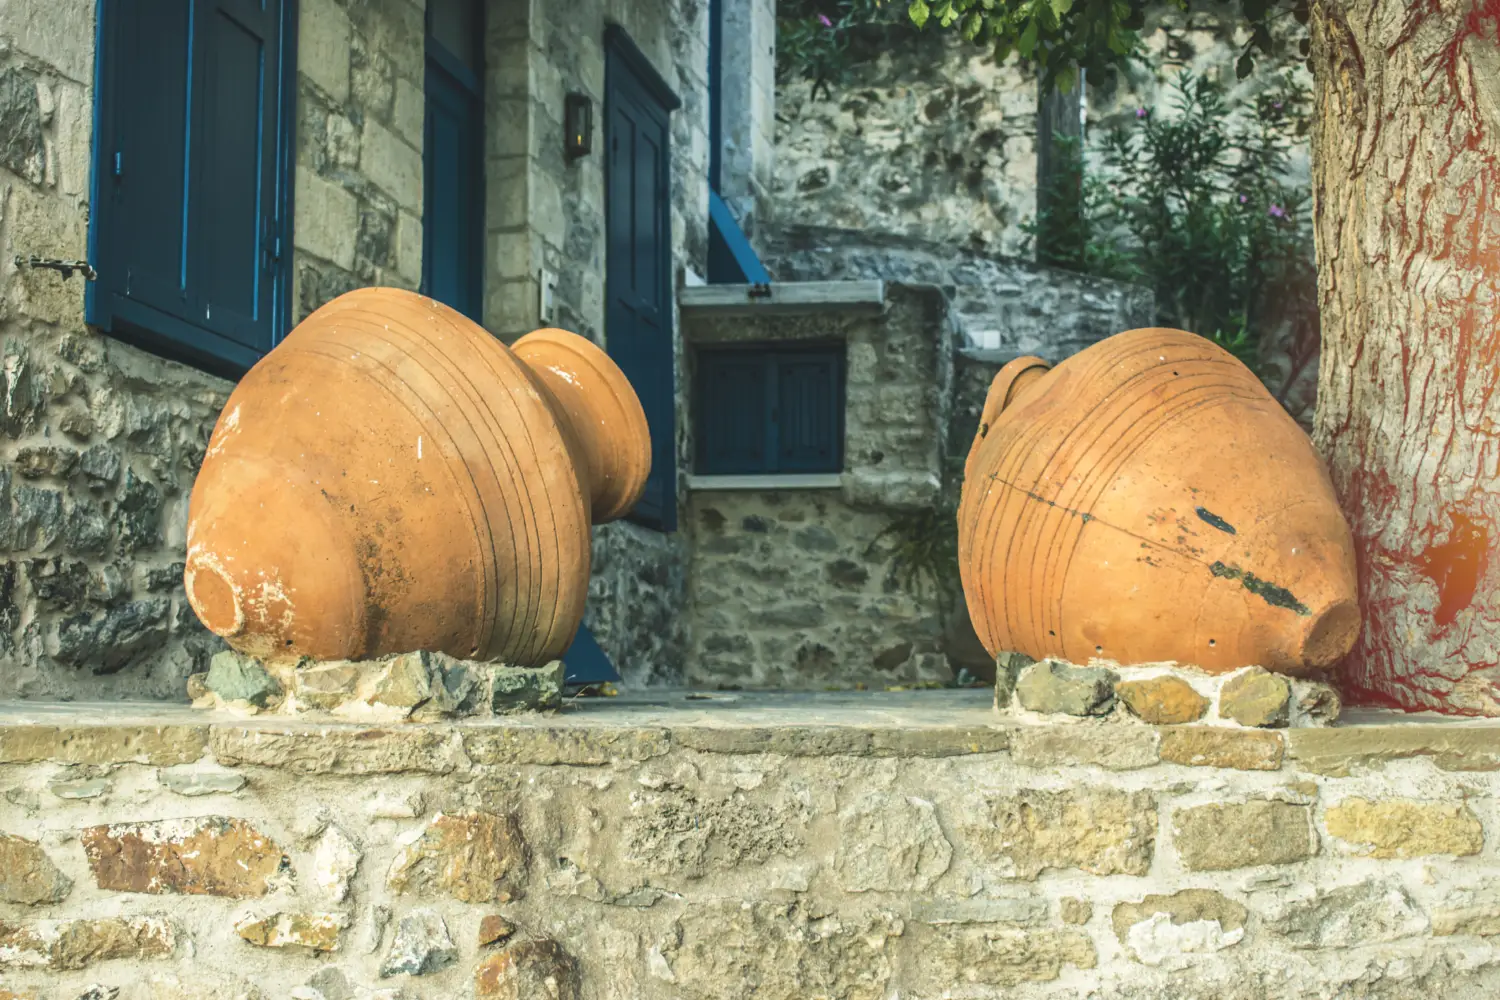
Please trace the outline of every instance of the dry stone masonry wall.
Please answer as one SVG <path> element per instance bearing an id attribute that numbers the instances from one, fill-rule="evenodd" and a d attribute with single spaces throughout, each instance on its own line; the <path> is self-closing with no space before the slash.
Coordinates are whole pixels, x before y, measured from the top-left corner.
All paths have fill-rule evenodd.
<path id="1" fill-rule="evenodd" d="M 1500 989 L 1497 734 L 1492 727 L 1367 726 L 1282 732 L 1110 725 L 1003 726 L 957 693 L 885 700 L 857 719 L 830 702 L 799 721 L 747 700 L 713 721 L 696 712 L 623 706 L 596 716 L 388 728 L 158 718 L 142 724 L 55 712 L 41 724 L 0 726 L 0 981 L 12 996 L 64 1000 L 89 995 L 147 998 L 590 998 L 831 997 L 1184 998 L 1347 997 L 1476 1000 Z"/>
<path id="2" fill-rule="evenodd" d="M 86 258 L 93 88 L 94 3 L 69 0 L 45 7 L 10 3 L 0 13 L 0 163 L 0 360 L 0 664 L 0 697 L 37 696 L 102 698 L 180 696 L 184 679 L 220 646 L 198 625 L 181 592 L 180 579 L 187 493 L 229 384 L 96 336 L 83 323 L 84 281 L 77 274 L 65 281 L 56 271 L 15 269 L 14 257 Z"/>

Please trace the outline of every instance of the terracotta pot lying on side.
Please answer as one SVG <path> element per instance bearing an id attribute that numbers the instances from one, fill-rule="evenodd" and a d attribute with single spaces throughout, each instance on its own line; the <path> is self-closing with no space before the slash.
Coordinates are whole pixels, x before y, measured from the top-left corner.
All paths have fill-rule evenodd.
<path id="1" fill-rule="evenodd" d="M 457 657 L 536 665 L 562 656 L 580 624 L 590 575 L 590 525 L 623 516 L 640 497 L 649 470 L 651 445 L 643 410 L 628 381 L 603 351 L 582 337 L 550 328 L 528 335 L 509 348 L 466 317 L 428 298 L 399 289 L 371 288 L 346 293 L 310 315 L 239 382 L 217 423 L 191 495 L 185 585 L 188 599 L 204 625 L 244 653 L 266 659 L 366 659 L 399 652 L 440 651 Z"/>
<path id="2" fill-rule="evenodd" d="M 991 655 L 1007 650 L 1083 663 L 1096 656 L 1126 665 L 1174 660 L 1218 673 L 1253 664 L 1292 674 L 1325 669 L 1349 651 L 1360 628 L 1352 538 L 1323 464 L 1305 434 L 1242 362 L 1204 338 L 1176 330 L 1143 329 L 1112 336 L 1051 368 L 1038 358 L 1021 358 L 1005 366 L 993 381 L 967 463 L 958 525 L 961 577 L 977 633 Z"/>

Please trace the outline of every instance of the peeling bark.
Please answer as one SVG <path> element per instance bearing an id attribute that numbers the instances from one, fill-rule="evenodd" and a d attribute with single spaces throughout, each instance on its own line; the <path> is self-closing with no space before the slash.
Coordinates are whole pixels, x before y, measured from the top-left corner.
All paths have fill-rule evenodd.
<path id="1" fill-rule="evenodd" d="M 1328 460 L 1358 546 L 1364 634 L 1344 666 L 1345 688 L 1362 701 L 1474 715 L 1500 715 L 1500 560 L 1491 556 L 1500 539 L 1500 249 L 1500 0 L 1315 0 L 1311 25 L 1316 83 L 1314 185 L 1323 340 L 1315 440 Z"/>

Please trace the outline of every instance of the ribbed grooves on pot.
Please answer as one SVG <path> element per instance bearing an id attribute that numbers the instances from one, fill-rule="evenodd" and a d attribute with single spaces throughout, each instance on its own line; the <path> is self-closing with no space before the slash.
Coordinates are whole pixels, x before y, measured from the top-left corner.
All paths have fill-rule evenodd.
<path id="1" fill-rule="evenodd" d="M 559 628 L 577 624 L 560 575 L 564 566 L 576 567 L 578 555 L 565 559 L 560 550 L 580 535 L 587 540 L 587 527 L 557 521 L 579 511 L 580 502 L 560 495 L 546 464 L 556 462 L 563 447 L 546 407 L 514 358 L 479 328 L 465 329 L 466 320 L 439 304 L 422 300 L 432 311 L 422 324 L 409 323 L 356 292 L 329 304 L 324 322 L 283 347 L 313 353 L 354 368 L 408 409 L 419 426 L 459 461 L 452 462 L 476 547 L 474 569 L 479 575 L 475 656 L 503 655 L 523 664 L 561 653 L 571 635 L 558 637 Z M 469 348 L 483 367 L 471 370 L 453 356 L 452 347 Z M 451 409 L 457 417 L 444 421 L 437 414 Z M 535 434 L 548 435 L 552 440 L 537 441 Z"/>
<path id="2" fill-rule="evenodd" d="M 967 495 L 960 518 L 970 528 L 965 549 L 980 553 L 983 563 L 1004 565 L 1003 574 L 985 573 L 963 582 L 987 613 L 976 623 L 988 648 L 996 646 L 989 622 L 1004 622 L 1014 648 L 1049 650 L 1072 659 L 1087 660 L 1096 651 L 1064 648 L 1064 593 L 1073 558 L 1085 530 L 1124 530 L 1097 522 L 1091 513 L 1131 460 L 1156 435 L 1177 422 L 1201 415 L 1204 409 L 1239 402 L 1261 407 L 1268 401 L 1245 381 L 1252 376 L 1225 351 L 1216 358 L 1204 358 L 1204 341 L 1188 337 L 1163 343 L 1158 330 L 1151 343 L 1127 333 L 1104 343 L 1050 374 L 1055 392 L 1083 391 L 1097 380 L 1118 382 L 1082 415 L 1065 409 L 1056 416 L 1022 422 L 992 465 L 991 482 Z M 1032 581 L 1022 594 L 992 593 L 988 581 L 1000 577 Z M 1075 464 L 1103 443 L 1102 451 L 1087 467 Z M 1164 386 L 1159 372 L 1173 369 L 1174 378 Z M 982 504 L 986 490 L 1000 494 L 998 500 Z M 1143 409 L 1142 402 L 1156 395 L 1161 404 Z M 1040 465 L 1035 464 L 1038 449 L 1050 448 Z M 1179 551 L 1190 558 L 1203 560 L 1203 552 Z M 1058 424 L 1064 419 L 1075 421 L 1070 429 Z M 1122 367 L 1131 371 L 1125 378 L 1116 374 Z"/>

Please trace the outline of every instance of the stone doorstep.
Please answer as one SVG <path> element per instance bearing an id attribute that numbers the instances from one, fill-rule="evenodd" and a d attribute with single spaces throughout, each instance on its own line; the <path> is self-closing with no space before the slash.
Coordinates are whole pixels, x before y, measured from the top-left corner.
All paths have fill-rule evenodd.
<path id="1" fill-rule="evenodd" d="M 602 766 L 617 760 L 646 760 L 679 749 L 709 754 L 929 758 L 1005 753 L 1027 767 L 1090 766 L 1123 771 L 1164 764 L 1249 770 L 1280 770 L 1288 758 L 1299 771 L 1336 777 L 1401 759 L 1428 758 L 1445 771 L 1500 771 L 1500 721 L 1411 721 L 1399 712 L 1359 712 L 1358 724 L 1315 730 L 1272 731 L 1197 725 L 1152 726 L 1111 721 L 1022 722 L 995 715 L 988 690 L 883 693 L 717 694 L 659 691 L 569 701 L 559 712 L 386 725 L 295 717 L 246 717 L 170 704 L 0 703 L 0 763 L 142 764 L 161 767 L 192 764 L 212 755 L 222 765 L 288 766 L 310 773 L 450 773 L 470 763 Z"/>

